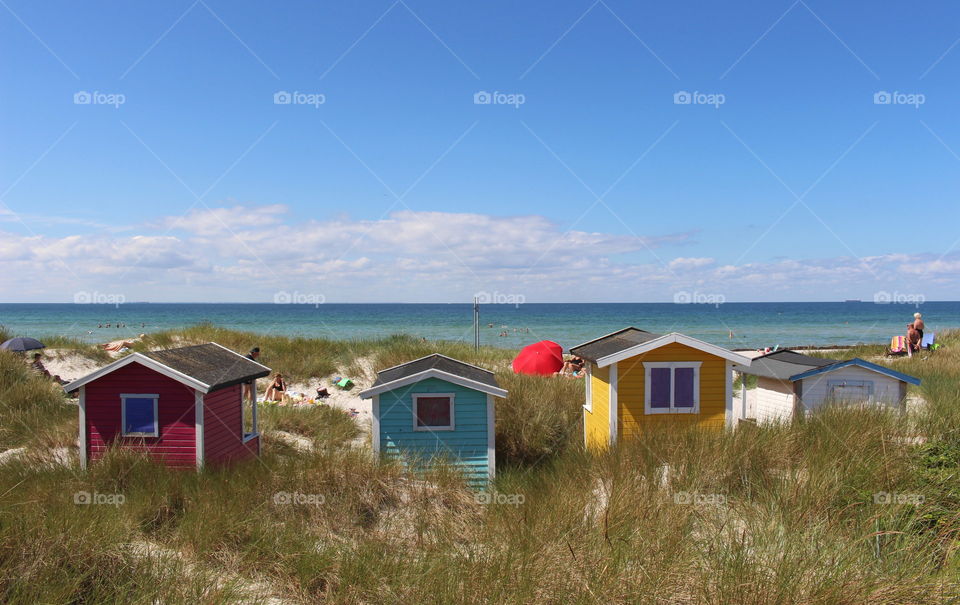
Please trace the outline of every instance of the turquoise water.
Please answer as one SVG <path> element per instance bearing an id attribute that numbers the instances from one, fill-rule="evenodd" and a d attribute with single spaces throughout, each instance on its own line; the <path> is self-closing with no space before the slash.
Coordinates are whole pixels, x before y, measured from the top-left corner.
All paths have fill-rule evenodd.
<path id="1" fill-rule="evenodd" d="M 730 348 L 871 343 L 888 343 L 891 335 L 904 333 L 905 326 L 917 309 L 924 314 L 928 332 L 960 327 L 960 302 L 927 302 L 919 305 L 854 302 L 846 303 L 725 303 L 720 305 L 655 303 L 481 305 L 481 343 L 513 348 L 544 339 L 555 340 L 566 348 L 631 325 L 658 333 L 676 331 Z M 472 304 L 209 304 L 127 303 L 116 306 L 99 304 L 5 304 L 0 304 L 0 323 L 17 335 L 38 337 L 64 335 L 97 343 L 206 322 L 228 328 L 269 334 L 315 336 L 343 339 L 373 337 L 404 333 L 426 338 L 472 342 Z M 116 322 L 127 324 L 117 329 Z"/>

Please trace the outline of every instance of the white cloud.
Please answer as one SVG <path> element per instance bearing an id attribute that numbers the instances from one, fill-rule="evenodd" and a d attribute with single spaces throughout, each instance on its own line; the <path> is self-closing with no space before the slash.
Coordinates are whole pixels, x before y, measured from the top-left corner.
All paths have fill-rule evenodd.
<path id="1" fill-rule="evenodd" d="M 679 257 L 672 260 L 668 265 L 671 270 L 676 271 L 682 271 L 702 268 L 715 264 L 714 258 L 692 257 L 688 258 L 684 257 Z"/>
<path id="2" fill-rule="evenodd" d="M 544 217 L 535 215 L 506 217 L 481 214 L 401 211 L 378 220 L 352 220 L 342 217 L 291 222 L 284 205 L 239 206 L 192 210 L 184 217 L 163 217 L 137 229 L 138 235 L 110 233 L 56 237 L 0 233 L 0 286 L 7 292 L 21 292 L 16 283 L 26 274 L 40 279 L 28 292 L 33 299 L 62 300 L 78 289 L 123 292 L 128 300 L 271 300 L 272 294 L 281 289 L 323 293 L 327 301 L 431 301 L 468 300 L 475 292 L 485 290 L 522 294 L 529 301 L 571 300 L 636 301 L 670 300 L 678 290 L 721 293 L 729 300 L 832 300 L 869 296 L 882 289 L 923 293 L 928 300 L 939 298 L 933 288 L 951 291 L 960 279 L 960 253 L 946 256 L 895 253 L 864 258 L 788 259 L 739 265 L 721 264 L 714 258 L 670 255 L 671 246 L 692 242 L 693 232 L 643 236 L 567 230 Z"/>

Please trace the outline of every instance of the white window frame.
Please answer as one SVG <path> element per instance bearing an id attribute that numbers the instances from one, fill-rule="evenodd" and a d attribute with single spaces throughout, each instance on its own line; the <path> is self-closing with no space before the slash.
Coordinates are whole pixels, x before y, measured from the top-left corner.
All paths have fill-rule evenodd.
<path id="1" fill-rule="evenodd" d="M 585 365 L 585 373 L 584 377 L 585 381 L 585 396 L 586 400 L 583 407 L 589 412 L 593 413 L 592 398 L 592 364 L 588 362 Z"/>
<path id="2" fill-rule="evenodd" d="M 256 379 L 250 380 L 250 390 L 251 396 L 249 402 L 251 409 L 251 432 L 246 432 L 245 422 L 246 418 L 245 406 L 247 405 L 247 400 L 244 396 L 245 390 L 245 385 L 241 384 L 241 428 L 242 442 L 246 443 L 260 436 L 258 421 L 258 412 Z"/>
<path id="3" fill-rule="evenodd" d="M 159 437 L 159 429 L 158 406 L 159 394 L 134 394 L 124 393 L 120 395 L 121 399 L 121 434 L 125 437 Z M 126 432 L 126 402 L 128 398 L 131 399 L 153 399 L 153 420 L 154 430 L 151 432 Z"/>
<path id="4" fill-rule="evenodd" d="M 455 430 L 455 393 L 419 393 L 412 395 L 412 422 L 414 431 L 423 432 L 446 431 L 451 431 Z M 418 416 L 418 403 L 420 398 L 440 398 L 445 397 L 449 399 L 450 411 L 450 425 L 446 426 L 418 426 L 417 420 Z"/>
<path id="5" fill-rule="evenodd" d="M 700 371 L 702 362 L 696 362 L 643 362 L 645 376 L 644 379 L 645 415 L 662 414 L 700 414 Z M 668 408 L 651 408 L 651 370 L 655 368 L 667 368 L 671 370 L 670 379 L 670 404 Z M 693 391 L 694 403 L 692 407 L 682 407 L 678 408 L 674 406 L 675 380 L 675 370 L 679 368 L 690 368 L 694 369 L 693 378 Z"/>

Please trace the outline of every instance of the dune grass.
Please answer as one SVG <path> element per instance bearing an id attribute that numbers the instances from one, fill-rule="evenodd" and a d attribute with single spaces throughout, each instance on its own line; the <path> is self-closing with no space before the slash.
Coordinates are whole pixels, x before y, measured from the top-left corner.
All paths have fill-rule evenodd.
<path id="1" fill-rule="evenodd" d="M 263 408 L 264 428 L 302 434 L 319 446 L 306 453 L 265 437 L 263 458 L 232 468 L 179 473 L 122 452 L 114 452 L 88 471 L 16 460 L 0 468 L 0 602 L 259 602 L 269 595 L 290 603 L 505 602 L 637 603 L 921 603 L 960 600 L 960 335 L 944 335 L 945 348 L 929 356 L 897 361 L 898 369 L 919 376 L 928 405 L 905 416 L 881 409 L 831 408 L 789 425 L 744 426 L 738 431 L 666 430 L 645 434 L 600 454 L 579 448 L 582 383 L 575 380 L 511 376 L 502 362 L 510 353 L 460 351 L 456 356 L 494 368 L 511 397 L 498 406 L 498 453 L 510 458 L 490 490 L 475 494 L 448 468 L 415 477 L 396 464 L 375 462 L 368 450 L 348 446 L 358 429 L 348 416 L 322 407 L 299 410 Z M 387 339 L 378 343 L 308 344 L 341 365 L 369 355 L 385 366 L 417 356 L 423 344 L 411 339 Z M 76 504 L 76 493 L 124 497 L 121 504 Z M 283 362 L 296 344 L 257 339 Z M 1 429 L 26 406 L 19 393 L 16 404 L 2 407 Z M 177 556 L 145 558 L 144 544 L 160 546 Z M 246 347 L 250 342 L 224 332 L 221 344 Z"/>

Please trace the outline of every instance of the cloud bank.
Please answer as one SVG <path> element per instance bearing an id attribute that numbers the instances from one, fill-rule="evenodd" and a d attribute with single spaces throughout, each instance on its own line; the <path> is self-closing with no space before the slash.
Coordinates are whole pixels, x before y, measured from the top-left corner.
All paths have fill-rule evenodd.
<path id="1" fill-rule="evenodd" d="M 70 302 L 75 291 L 119 293 L 127 300 L 270 302 L 278 290 L 321 295 L 328 302 L 466 302 L 479 291 L 521 295 L 528 301 L 672 301 L 679 292 L 721 295 L 728 301 L 867 299 L 878 291 L 919 294 L 929 300 L 954 298 L 960 275 L 960 254 L 888 254 L 863 258 L 844 257 L 777 260 L 763 263 L 727 264 L 713 258 L 681 255 L 685 244 L 694 243 L 695 232 L 637 235 L 567 230 L 541 215 L 496 216 L 474 213 L 396 211 L 375 220 L 354 220 L 344 217 L 295 221 L 285 205 L 198 207 L 182 216 L 164 216 L 121 232 L 113 229 L 56 237 L 28 233 L 7 215 L 0 230 L 0 283 L 7 301 Z"/>

